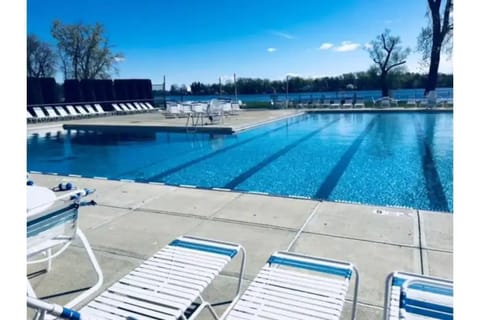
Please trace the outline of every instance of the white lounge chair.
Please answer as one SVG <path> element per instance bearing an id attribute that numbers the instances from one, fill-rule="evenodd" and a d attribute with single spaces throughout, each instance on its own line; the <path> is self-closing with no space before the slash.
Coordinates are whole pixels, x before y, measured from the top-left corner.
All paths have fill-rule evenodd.
<path id="1" fill-rule="evenodd" d="M 62 106 L 56 106 L 55 109 L 60 115 L 61 118 L 65 119 L 70 118 L 70 116 L 65 110 Z"/>
<path id="2" fill-rule="evenodd" d="M 47 117 L 51 120 L 58 120 L 59 118 L 58 114 L 54 111 L 53 107 L 49 106 L 44 107 L 44 108 L 47 113 Z"/>
<path id="3" fill-rule="evenodd" d="M 69 308 L 73 307 L 84 300 L 98 290 L 101 286 L 103 282 L 103 274 L 96 258 L 87 239 L 78 226 L 78 208 L 83 205 L 95 204 L 92 202 L 84 202 L 83 198 L 92 192 L 86 189 L 72 191 L 57 197 L 54 192 L 47 188 L 36 186 L 27 186 L 27 264 L 33 264 L 47 262 L 47 273 L 51 268 L 51 260 L 63 253 L 75 239 L 79 239 L 86 251 L 88 257 L 95 271 L 97 277 L 97 281 L 93 286 L 76 297 L 64 305 Z M 27 297 L 37 298 L 37 296 L 29 281 L 27 281 Z M 42 254 L 43 252 L 47 254 L 45 258 Z"/>
<path id="4" fill-rule="evenodd" d="M 143 103 L 146 105 L 147 109 L 154 110 L 155 108 L 148 102 Z"/>
<path id="5" fill-rule="evenodd" d="M 94 104 L 94 106 L 93 106 L 96 110 L 99 115 L 106 115 L 107 113 L 100 104 Z"/>
<path id="6" fill-rule="evenodd" d="M 35 119 L 35 118 L 28 110 L 27 108 L 27 121 L 34 121 Z"/>
<path id="7" fill-rule="evenodd" d="M 91 105 L 88 104 L 84 106 L 87 111 L 92 115 L 97 115 L 97 111 L 94 109 L 93 108 Z"/>
<path id="8" fill-rule="evenodd" d="M 338 100 L 334 100 L 333 102 L 329 104 L 329 107 L 332 108 L 339 108 L 341 104 L 340 102 L 342 101 Z"/>
<path id="9" fill-rule="evenodd" d="M 77 111 L 72 105 L 67 105 L 66 108 L 69 113 L 72 117 L 81 117 L 82 115 L 78 112 Z"/>
<path id="10" fill-rule="evenodd" d="M 179 104 L 175 103 L 167 103 L 166 109 L 164 115 L 167 118 L 173 118 L 180 117 L 180 115 Z"/>
<path id="11" fill-rule="evenodd" d="M 412 107 L 417 107 L 417 101 L 413 98 L 409 98 L 407 101 L 407 106 Z"/>
<path id="12" fill-rule="evenodd" d="M 402 272 L 393 272 L 387 277 L 385 293 L 384 310 L 384 319 L 453 319 L 453 282 L 449 280 L 425 276 L 417 274 Z"/>
<path id="13" fill-rule="evenodd" d="M 353 108 L 365 108 L 365 104 L 363 100 L 360 99 L 356 101 L 355 102 L 353 106 Z"/>
<path id="14" fill-rule="evenodd" d="M 85 117 L 89 117 L 91 115 L 82 107 L 84 106 L 78 105 L 74 107 L 79 111 L 79 112 L 81 116 Z"/>
<path id="15" fill-rule="evenodd" d="M 240 106 L 240 102 L 236 102 L 235 104 L 235 102 L 231 104 L 232 109 L 231 113 L 232 115 L 236 115 L 240 114 L 241 110 Z"/>
<path id="16" fill-rule="evenodd" d="M 124 103 L 120 103 L 119 105 L 123 110 L 124 111 L 131 113 L 132 111 L 136 111 L 135 110 L 132 105 L 132 108 L 131 108 L 125 104 Z"/>
<path id="17" fill-rule="evenodd" d="M 351 99 L 347 99 L 347 101 L 346 99 L 342 106 L 344 108 L 353 108 L 353 101 Z"/>
<path id="18" fill-rule="evenodd" d="M 136 102 L 133 103 L 135 107 L 139 110 L 144 111 L 149 109 L 145 106 L 142 106 L 140 103 Z"/>
<path id="19" fill-rule="evenodd" d="M 142 109 L 139 109 L 131 103 L 126 103 L 127 107 L 132 111 L 137 112 L 142 111 Z"/>
<path id="20" fill-rule="evenodd" d="M 351 263 L 288 252 L 277 252 L 272 255 L 264 266 L 241 296 L 232 302 L 220 319 L 336 319 L 340 319 L 352 274 L 355 273 L 355 284 L 352 307 L 352 319 L 355 319 L 359 279 L 356 267 Z"/>
<path id="21" fill-rule="evenodd" d="M 123 108 L 120 108 L 120 106 L 118 104 L 114 103 L 113 102 L 112 106 L 114 109 L 116 111 L 120 113 L 124 113 L 124 112 Z"/>
<path id="22" fill-rule="evenodd" d="M 46 115 L 43 110 L 39 107 L 34 107 L 32 108 L 36 116 L 37 121 L 43 121 L 49 119 L 49 116 Z"/>
<path id="23" fill-rule="evenodd" d="M 198 303 L 198 307 L 189 315 L 189 319 L 195 319 L 205 307 L 217 318 L 218 318 L 210 303 L 202 297 L 202 293 L 215 278 L 238 253 L 242 252 L 242 262 L 240 266 L 239 275 L 235 296 L 238 297 L 245 267 L 245 250 L 241 245 L 233 243 L 189 236 L 183 236 L 176 239 L 138 267 L 118 281 L 76 313 L 77 319 L 128 319 L 186 319 L 185 313 L 194 303 Z M 44 310 L 49 308 L 50 312 L 56 310 L 50 305 L 41 305 L 38 300 L 30 299 L 26 302 L 31 307 Z M 57 306 L 57 314 L 68 313 L 61 307 Z"/>
<path id="24" fill-rule="evenodd" d="M 207 107 L 206 114 L 212 124 L 215 123 L 223 122 L 224 116 L 224 112 L 223 105 L 222 101 L 221 101 L 217 99 L 211 99 Z"/>

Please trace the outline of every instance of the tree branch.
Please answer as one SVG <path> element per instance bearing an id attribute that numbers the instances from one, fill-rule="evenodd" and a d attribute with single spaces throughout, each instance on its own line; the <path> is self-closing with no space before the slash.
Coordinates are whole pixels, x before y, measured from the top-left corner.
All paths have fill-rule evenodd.
<path id="1" fill-rule="evenodd" d="M 393 68 L 406 63 L 406 61 L 401 61 L 403 62 L 400 62 L 393 64 L 386 69 L 387 72 Z"/>

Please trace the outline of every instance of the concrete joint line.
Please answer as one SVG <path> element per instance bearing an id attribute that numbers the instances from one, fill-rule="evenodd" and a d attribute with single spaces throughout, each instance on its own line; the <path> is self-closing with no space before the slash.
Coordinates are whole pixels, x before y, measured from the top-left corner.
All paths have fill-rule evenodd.
<path id="1" fill-rule="evenodd" d="M 368 239 L 364 239 L 352 237 L 337 235 L 325 233 L 309 231 L 304 231 L 305 234 L 317 235 L 343 239 L 350 240 L 360 241 L 365 242 L 379 244 L 384 245 L 388 245 L 392 246 L 410 248 L 415 249 L 419 249 L 419 246 L 400 243 L 393 243 L 387 242 Z"/>
<path id="2" fill-rule="evenodd" d="M 294 244 L 297 240 L 304 229 L 318 210 L 318 209 L 320 206 L 321 202 L 319 202 L 315 207 L 312 212 L 306 220 L 300 229 L 299 229 L 294 237 L 288 246 L 286 250 L 286 251 L 290 251 Z"/>
<path id="3" fill-rule="evenodd" d="M 238 199 L 242 194 L 243 193 L 238 193 L 235 197 L 223 205 L 220 206 L 217 210 L 213 211 L 213 213 L 208 217 L 212 217 L 212 218 L 217 216 L 217 214 L 219 214 L 222 209 L 226 207 L 226 206 L 231 204 L 234 200 Z"/>
<path id="4" fill-rule="evenodd" d="M 425 227 L 424 222 L 421 215 L 419 211 L 417 209 L 418 224 L 419 240 L 420 258 L 421 274 L 425 274 L 425 270 L 429 270 L 428 260 L 426 254 L 424 257 L 423 250 L 423 246 L 427 244 L 426 237 L 425 232 L 424 234 Z"/>

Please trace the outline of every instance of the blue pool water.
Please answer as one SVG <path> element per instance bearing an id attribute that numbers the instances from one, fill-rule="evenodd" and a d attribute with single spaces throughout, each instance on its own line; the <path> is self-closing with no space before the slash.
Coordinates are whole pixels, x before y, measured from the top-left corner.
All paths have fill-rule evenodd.
<path id="1" fill-rule="evenodd" d="M 48 173 L 73 174 L 89 177 L 104 177 L 112 179 L 129 179 L 142 182 L 162 182 L 175 185 L 191 185 L 204 188 L 225 188 L 241 191 L 252 191 L 284 196 L 294 196 L 369 204 L 453 212 L 453 116 L 451 112 L 423 113 L 366 113 L 331 113 L 302 115 L 278 121 L 234 135 L 221 135 L 159 132 L 125 133 L 83 132 L 67 131 L 44 136 L 30 135 L 27 142 L 27 170 Z"/>

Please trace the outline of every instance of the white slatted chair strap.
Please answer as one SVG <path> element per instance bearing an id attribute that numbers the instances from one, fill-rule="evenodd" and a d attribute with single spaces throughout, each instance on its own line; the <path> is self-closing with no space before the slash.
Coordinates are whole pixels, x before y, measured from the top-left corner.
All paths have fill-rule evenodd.
<path id="1" fill-rule="evenodd" d="M 145 104 L 148 109 L 154 109 L 154 107 L 148 102 L 143 103 Z"/>
<path id="2" fill-rule="evenodd" d="M 95 114 L 93 113 L 97 113 L 98 112 L 94 109 L 93 108 L 91 105 L 85 105 L 86 110 L 89 112 Z"/>
<path id="3" fill-rule="evenodd" d="M 58 106 L 54 108 L 59 112 L 61 116 L 68 116 L 68 114 L 62 106 Z"/>
<path id="4" fill-rule="evenodd" d="M 140 109 L 136 109 L 138 108 L 130 103 L 126 103 L 127 106 L 130 110 L 135 111 L 139 110 Z"/>
<path id="5" fill-rule="evenodd" d="M 67 105 L 66 108 L 72 116 L 73 115 L 79 115 L 79 114 L 72 105 Z"/>
<path id="6" fill-rule="evenodd" d="M 124 111 L 131 111 L 131 109 L 126 105 L 122 103 L 119 104 L 120 108 Z"/>
<path id="7" fill-rule="evenodd" d="M 47 116 L 40 107 L 34 107 L 33 110 L 37 116 L 38 117 L 47 117 Z"/>
<path id="8" fill-rule="evenodd" d="M 118 104 L 112 104 L 113 108 L 117 111 L 125 111 L 121 108 L 120 108 Z"/>

